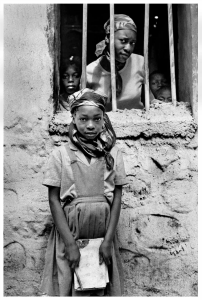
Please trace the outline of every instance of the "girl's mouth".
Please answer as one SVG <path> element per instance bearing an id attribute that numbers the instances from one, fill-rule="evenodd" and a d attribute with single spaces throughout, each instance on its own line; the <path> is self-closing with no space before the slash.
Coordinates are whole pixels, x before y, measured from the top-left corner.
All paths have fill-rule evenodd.
<path id="1" fill-rule="evenodd" d="M 75 89 L 75 86 L 68 86 L 65 88 L 70 89 Z"/>
<path id="2" fill-rule="evenodd" d="M 130 54 L 125 53 L 121 53 L 121 56 L 127 59 L 128 57 L 129 59 Z"/>
<path id="3" fill-rule="evenodd" d="M 95 135 L 98 133 L 93 132 L 86 132 L 85 135 L 91 137 L 97 136 Z"/>

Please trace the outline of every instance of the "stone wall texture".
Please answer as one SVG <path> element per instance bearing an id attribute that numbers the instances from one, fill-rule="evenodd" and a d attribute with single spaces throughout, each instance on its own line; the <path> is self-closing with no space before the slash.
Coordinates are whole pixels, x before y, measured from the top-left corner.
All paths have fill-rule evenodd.
<path id="1" fill-rule="evenodd" d="M 197 126 L 191 114 L 191 109 L 185 102 L 175 107 L 169 104 L 155 105 L 147 112 L 138 110 L 110 112 L 109 116 L 117 134 L 117 144 L 122 149 L 128 181 L 128 185 L 124 187 L 121 216 L 118 227 L 118 235 L 125 276 L 125 296 L 197 296 L 197 283 L 198 279 L 197 252 L 197 218 Z M 47 187 L 42 186 L 43 170 L 47 158 L 52 149 L 67 141 L 68 124 L 71 119 L 68 113 L 61 114 L 52 119 L 53 105 L 52 100 L 53 86 L 53 54 L 54 24 L 50 22 L 50 16 L 53 12 L 53 5 L 4 5 L 5 51 L 4 146 L 4 296 L 40 296 L 39 287 L 44 265 L 44 259 L 48 237 L 52 226 L 52 219 L 48 203 Z"/>

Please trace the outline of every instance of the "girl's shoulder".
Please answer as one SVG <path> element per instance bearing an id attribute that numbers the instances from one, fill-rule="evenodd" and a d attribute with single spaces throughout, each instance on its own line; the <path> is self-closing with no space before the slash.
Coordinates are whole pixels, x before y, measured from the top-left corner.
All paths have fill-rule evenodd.
<path id="1" fill-rule="evenodd" d="M 87 65 L 86 69 L 88 73 L 92 73 L 93 72 L 95 68 L 101 68 L 100 62 L 101 58 L 100 56 L 98 59 L 94 61 Z"/>
<path id="2" fill-rule="evenodd" d="M 64 156 L 68 156 L 67 146 L 68 147 L 69 147 L 69 143 L 65 143 L 59 146 L 55 146 L 55 147 L 52 151 L 50 155 L 53 157 L 58 158 L 62 159 L 60 158 Z"/>
<path id="3" fill-rule="evenodd" d="M 134 54 L 131 54 L 130 59 L 131 57 L 131 62 L 133 63 L 144 64 L 144 57 L 142 55 L 136 54 L 132 53 Z"/>
<path id="4" fill-rule="evenodd" d="M 116 159 L 118 154 L 122 153 L 118 146 L 116 145 L 111 149 L 110 154 L 114 157 L 112 158 Z"/>

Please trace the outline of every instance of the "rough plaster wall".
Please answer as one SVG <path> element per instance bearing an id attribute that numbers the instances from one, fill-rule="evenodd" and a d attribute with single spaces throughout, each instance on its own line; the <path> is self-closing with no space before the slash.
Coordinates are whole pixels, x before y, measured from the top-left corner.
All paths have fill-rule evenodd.
<path id="1" fill-rule="evenodd" d="M 196 154 L 194 149 L 186 149 L 186 147 L 175 147 L 174 145 L 177 140 L 172 144 L 163 143 L 155 141 L 152 143 L 141 140 L 136 141 L 126 140 L 118 142 L 124 153 L 125 162 L 128 176 L 129 184 L 124 191 L 121 217 L 119 225 L 119 238 L 121 245 L 121 252 L 124 263 L 125 277 L 126 280 L 125 285 L 126 295 L 151 296 L 197 296 L 197 235 L 196 231 L 197 225 L 197 175 L 196 177 L 197 163 Z"/>
<path id="2" fill-rule="evenodd" d="M 118 230 L 121 247 L 121 254 L 124 262 L 125 280 L 125 295 L 130 296 L 197 296 L 197 149 L 197 136 L 195 135 L 196 125 L 184 104 L 175 107 L 165 104 L 151 109 L 149 113 L 143 112 L 128 113 L 127 120 L 123 113 L 116 115 L 111 113 L 110 118 L 119 138 L 118 143 L 124 154 L 124 159 L 129 185 L 125 187 L 122 202 L 122 210 Z M 123 127 L 120 131 L 120 125 L 124 119 L 126 128 L 123 135 Z"/>
<path id="3" fill-rule="evenodd" d="M 187 107 L 183 105 L 175 108 L 169 105 L 151 107 L 150 112 L 140 111 L 123 111 L 109 114 L 117 134 L 119 146 L 123 152 L 129 184 L 124 188 L 121 216 L 118 231 L 125 276 L 125 296 L 197 296 L 197 148 L 196 125 Z M 43 268 L 46 245 L 52 222 L 47 199 L 47 189 L 41 185 L 45 160 L 53 147 L 53 141 L 57 144 L 68 139 L 65 134 L 68 124 L 59 124 L 60 120 L 52 124 L 52 139 L 47 130 L 52 111 L 51 97 L 52 93 L 52 58 L 47 41 L 52 37 L 52 28 L 48 22 L 47 14 L 51 15 L 52 7 L 45 5 L 5 5 L 5 106 L 4 165 L 5 169 L 4 186 L 4 231 L 5 237 L 4 256 L 5 296 L 32 296 L 39 295 L 39 286 Z"/>
<path id="4" fill-rule="evenodd" d="M 51 149 L 51 144 L 47 130 L 48 121 L 52 112 L 52 83 L 53 64 L 47 40 L 47 33 L 52 39 L 52 31 L 46 15 L 51 12 L 53 6 L 43 5 L 4 5 L 4 35 L 5 39 L 4 58 L 4 78 L 5 82 L 4 91 L 4 167 L 5 171 L 4 182 L 4 228 L 5 290 L 5 294 L 14 296 L 29 295 L 35 295 L 38 290 L 38 283 L 40 279 L 45 241 L 45 228 L 44 221 L 47 215 L 47 191 L 41 186 L 42 174 L 41 169 L 45 158 Z"/>

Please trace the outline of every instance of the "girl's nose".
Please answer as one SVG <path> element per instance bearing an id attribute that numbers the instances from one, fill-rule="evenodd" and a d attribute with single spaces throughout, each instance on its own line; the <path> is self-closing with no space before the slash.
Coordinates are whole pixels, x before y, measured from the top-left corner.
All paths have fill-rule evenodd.
<path id="1" fill-rule="evenodd" d="M 90 120 L 87 124 L 87 128 L 90 129 L 94 129 L 94 127 L 95 127 L 93 122 L 91 121 Z"/>
<path id="2" fill-rule="evenodd" d="M 129 54 L 131 51 L 131 45 L 128 43 L 127 43 L 124 48 L 124 50 L 128 52 Z"/>
<path id="3" fill-rule="evenodd" d="M 162 82 L 160 81 L 158 81 L 157 84 L 158 87 L 162 87 Z"/>
<path id="4" fill-rule="evenodd" d="M 73 76 L 71 75 L 70 74 L 68 82 L 73 82 Z"/>

